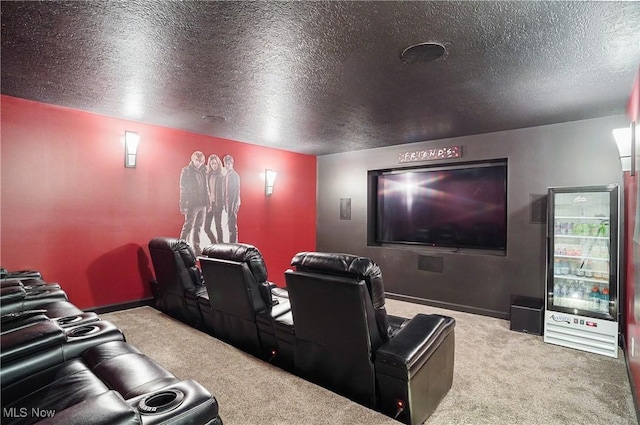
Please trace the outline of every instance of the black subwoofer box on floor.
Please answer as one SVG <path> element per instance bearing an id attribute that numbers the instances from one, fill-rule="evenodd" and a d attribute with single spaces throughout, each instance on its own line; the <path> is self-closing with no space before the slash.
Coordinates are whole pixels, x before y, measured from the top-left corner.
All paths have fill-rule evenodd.
<path id="1" fill-rule="evenodd" d="M 516 331 L 539 335 L 543 335 L 543 315 L 544 305 L 542 299 L 522 296 L 517 296 L 513 298 L 511 305 L 511 320 L 510 329 Z"/>

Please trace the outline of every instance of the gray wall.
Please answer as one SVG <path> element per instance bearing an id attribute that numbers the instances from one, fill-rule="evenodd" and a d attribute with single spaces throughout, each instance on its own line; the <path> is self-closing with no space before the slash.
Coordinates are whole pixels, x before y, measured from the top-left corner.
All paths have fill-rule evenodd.
<path id="1" fill-rule="evenodd" d="M 421 303 L 491 316 L 508 318 L 511 295 L 543 296 L 545 275 L 545 224 L 531 222 L 531 199 L 537 195 L 546 195 L 548 187 L 598 185 L 613 183 L 622 184 L 621 167 L 611 129 L 628 125 L 623 116 L 618 116 L 441 140 L 322 156 L 318 157 L 317 220 L 317 251 L 350 253 L 370 257 L 382 268 L 387 293 Z M 406 166 L 443 164 L 499 158 L 508 158 L 508 230 L 506 255 L 493 255 L 407 246 L 367 246 L 367 171 Z M 398 164 L 398 153 L 444 146 L 463 146 L 463 157 L 458 159 Z M 442 262 L 442 272 L 418 270 L 419 257 L 427 257 L 427 261 Z M 340 198 L 351 198 L 351 220 L 340 220 Z"/>

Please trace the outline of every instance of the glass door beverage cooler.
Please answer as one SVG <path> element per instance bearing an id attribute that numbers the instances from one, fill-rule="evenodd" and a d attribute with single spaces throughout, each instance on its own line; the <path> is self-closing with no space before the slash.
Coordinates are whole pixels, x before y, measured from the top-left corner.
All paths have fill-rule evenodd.
<path id="1" fill-rule="evenodd" d="M 546 301 L 544 320 L 544 341 L 550 343 L 617 358 L 619 325 L 618 321 L 619 293 L 618 239 L 619 189 L 617 185 L 569 188 L 548 188 L 548 218 L 547 237 L 548 241 L 547 258 Z"/>

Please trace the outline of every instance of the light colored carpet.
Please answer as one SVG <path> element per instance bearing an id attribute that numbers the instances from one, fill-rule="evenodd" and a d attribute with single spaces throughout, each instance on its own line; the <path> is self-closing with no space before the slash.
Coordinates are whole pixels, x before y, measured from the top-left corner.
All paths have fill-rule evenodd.
<path id="1" fill-rule="evenodd" d="M 637 424 L 633 399 L 622 351 L 616 359 L 544 343 L 542 337 L 511 331 L 509 321 L 425 306 L 387 299 L 387 310 L 393 314 L 410 317 L 418 313 L 440 313 L 456 318 L 456 349 L 453 387 L 435 412 L 427 421 L 428 425 L 453 424 L 539 424 L 544 425 Z"/>
<path id="2" fill-rule="evenodd" d="M 456 317 L 456 349 L 453 387 L 432 416 L 426 421 L 425 425 L 471 425 L 480 424 L 503 425 L 526 424 L 563 425 L 568 424 L 637 425 L 633 400 L 622 354 L 615 359 L 542 343 L 542 337 L 510 331 L 508 321 L 387 299 L 387 310 L 390 314 L 407 317 L 420 313 L 438 313 Z M 100 315 L 121 328 L 128 341 L 182 379 L 195 379 L 211 391 L 218 399 L 221 417 L 226 425 L 307 424 L 346 424 L 397 425 L 398 422 L 262 361 L 169 317 L 150 307 L 133 309 Z"/>

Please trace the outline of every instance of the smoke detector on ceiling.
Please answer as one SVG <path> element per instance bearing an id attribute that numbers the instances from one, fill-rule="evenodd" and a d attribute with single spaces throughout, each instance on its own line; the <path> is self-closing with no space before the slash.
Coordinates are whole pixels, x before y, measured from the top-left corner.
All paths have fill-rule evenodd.
<path id="1" fill-rule="evenodd" d="M 431 62 L 436 60 L 443 56 L 446 52 L 445 47 L 439 43 L 431 42 L 425 42 L 410 46 L 403 50 L 400 56 L 401 60 L 405 63 L 410 64 L 422 62 Z"/>

